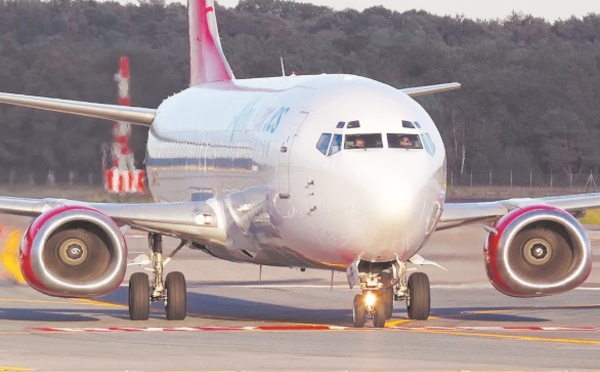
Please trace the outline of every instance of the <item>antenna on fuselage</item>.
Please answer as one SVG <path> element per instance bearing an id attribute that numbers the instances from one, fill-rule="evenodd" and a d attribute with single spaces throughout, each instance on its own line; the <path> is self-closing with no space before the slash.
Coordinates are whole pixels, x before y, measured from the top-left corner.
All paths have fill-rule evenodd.
<path id="1" fill-rule="evenodd" d="M 284 78 L 286 75 L 285 70 L 284 61 L 282 56 L 280 56 L 280 60 L 282 75 Z"/>

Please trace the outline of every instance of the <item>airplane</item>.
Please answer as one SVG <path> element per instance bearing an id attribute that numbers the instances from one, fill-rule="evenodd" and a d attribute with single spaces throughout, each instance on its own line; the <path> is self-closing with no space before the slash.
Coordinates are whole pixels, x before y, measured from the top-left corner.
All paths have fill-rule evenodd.
<path id="1" fill-rule="evenodd" d="M 0 103 L 117 121 L 126 121 L 149 128 L 146 160 L 149 188 L 156 203 L 138 204 L 90 203 L 68 200 L 0 197 L 0 213 L 33 217 L 20 246 L 20 266 L 28 285 L 47 295 L 65 297 L 94 297 L 109 293 L 121 285 L 128 265 L 125 232 L 131 227 L 147 232 L 153 274 L 133 273 L 129 279 L 128 302 L 130 320 L 148 320 L 151 301 L 163 301 L 167 320 L 183 320 L 187 315 L 186 282 L 182 272 L 164 273 L 164 264 L 185 246 L 225 260 L 266 265 L 346 271 L 349 286 L 360 288 L 352 307 L 354 327 L 364 327 L 368 318 L 379 329 L 391 318 L 394 301 L 405 301 L 409 319 L 426 320 L 430 314 L 430 281 L 424 272 L 412 272 L 424 265 L 437 265 L 418 254 L 435 231 L 481 222 L 489 234 L 484 243 L 484 263 L 491 285 L 506 295 L 520 297 L 546 296 L 564 292 L 581 285 L 590 273 L 592 262 L 590 239 L 578 219 L 590 208 L 600 208 L 600 193 L 532 199 L 515 199 L 476 203 L 446 203 L 446 159 L 443 139 L 428 113 L 412 98 L 460 88 L 459 82 L 401 89 L 363 77 L 343 74 L 297 75 L 236 80 L 221 48 L 213 0 L 188 1 L 191 74 L 189 88 L 164 100 L 157 109 L 120 106 L 5 93 L 0 93 Z M 163 258 L 162 236 L 176 237 L 182 241 L 168 258 Z"/>

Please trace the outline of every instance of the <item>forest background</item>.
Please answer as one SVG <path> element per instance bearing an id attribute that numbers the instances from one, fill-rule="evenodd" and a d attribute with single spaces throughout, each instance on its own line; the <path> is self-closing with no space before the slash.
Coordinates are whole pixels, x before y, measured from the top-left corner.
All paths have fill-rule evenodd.
<path id="1" fill-rule="evenodd" d="M 237 79 L 281 75 L 280 56 L 285 60 L 286 70 L 297 74 L 346 73 L 367 76 L 399 88 L 456 81 L 463 83 L 461 90 L 418 99 L 437 124 L 445 142 L 452 182 L 473 182 L 473 174 L 492 180 L 493 175 L 519 175 L 531 179 L 533 174 L 546 174 L 565 180 L 599 174 L 600 165 L 600 14 L 590 14 L 582 19 L 572 18 L 551 23 L 528 15 L 513 14 L 503 20 L 473 20 L 462 17 L 439 17 L 422 11 L 394 12 L 378 6 L 361 11 L 348 9 L 341 11 L 309 4 L 272 0 L 243 0 L 234 8 L 216 7 L 222 46 Z M 186 7 L 177 3 L 166 5 L 162 0 L 142 1 L 135 5 L 83 0 L 0 0 L 0 91 L 109 103 L 117 103 L 116 74 L 120 55 L 130 57 L 132 105 L 155 108 L 163 99 L 188 87 L 189 61 Z M 22 180 L 27 175 L 38 183 L 45 183 L 49 171 L 55 172 L 57 182 L 67 182 L 69 174 L 92 175 L 100 182 L 102 145 L 110 141 L 112 127 L 96 120 L 1 106 L 0 111 L 0 183 L 6 183 L 10 174 Z M 143 160 L 147 129 L 135 127 L 130 141 L 140 167 Z"/>

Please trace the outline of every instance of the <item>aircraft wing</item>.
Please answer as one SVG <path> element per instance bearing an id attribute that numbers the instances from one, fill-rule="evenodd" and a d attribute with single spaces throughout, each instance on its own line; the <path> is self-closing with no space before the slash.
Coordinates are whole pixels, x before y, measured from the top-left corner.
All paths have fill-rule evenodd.
<path id="1" fill-rule="evenodd" d="M 5 93 L 0 93 L 0 103 L 8 104 L 25 107 L 44 110 L 110 120 L 117 121 L 122 121 L 140 125 L 149 126 L 153 123 L 156 113 L 156 109 L 151 109 L 116 105 L 102 104 L 60 99 Z"/>
<path id="2" fill-rule="evenodd" d="M 400 91 L 412 97 L 433 94 L 459 89 L 461 87 L 461 83 L 453 82 L 452 83 L 448 83 L 432 85 L 418 87 L 404 88 L 400 89 Z"/>
<path id="3" fill-rule="evenodd" d="M 162 234 L 182 238 L 187 238 L 202 242 L 215 241 L 225 241 L 225 232 L 218 204 L 209 202 L 158 203 L 123 204 L 115 203 L 90 203 L 59 199 L 39 199 L 4 197 L 0 197 L 0 214 L 6 214 L 35 217 L 51 209 L 62 207 L 73 207 L 80 206 L 94 209 L 110 217 L 121 227 L 128 226 L 146 231 L 158 232 Z"/>
<path id="4" fill-rule="evenodd" d="M 488 202 L 460 203 L 446 203 L 436 230 L 440 230 L 471 223 L 493 221 L 497 220 L 504 215 L 515 209 L 535 205 L 548 205 L 563 209 L 574 215 L 578 215 L 585 210 L 590 209 L 600 208 L 600 193 L 585 194 L 538 198 L 511 199 Z"/>

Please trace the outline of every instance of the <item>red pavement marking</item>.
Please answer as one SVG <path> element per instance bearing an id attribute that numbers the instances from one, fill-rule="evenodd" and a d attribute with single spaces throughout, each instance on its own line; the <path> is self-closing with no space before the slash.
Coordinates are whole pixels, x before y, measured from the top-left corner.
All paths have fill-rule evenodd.
<path id="1" fill-rule="evenodd" d="M 283 325 L 279 326 L 262 326 L 240 327 L 218 327 L 214 326 L 200 327 L 99 327 L 79 328 L 57 327 L 42 327 L 30 328 L 30 330 L 37 332 L 70 333 L 104 333 L 127 332 L 188 332 L 211 331 L 316 331 L 339 330 L 359 330 L 352 327 L 333 326 L 325 325 Z M 396 326 L 384 328 L 388 330 L 409 331 L 419 330 L 454 331 L 498 331 L 521 332 L 525 331 L 544 332 L 600 332 L 600 327 L 551 327 L 529 326 L 504 326 L 456 327 L 445 327 L 427 326 L 423 327 L 409 326 Z"/>

